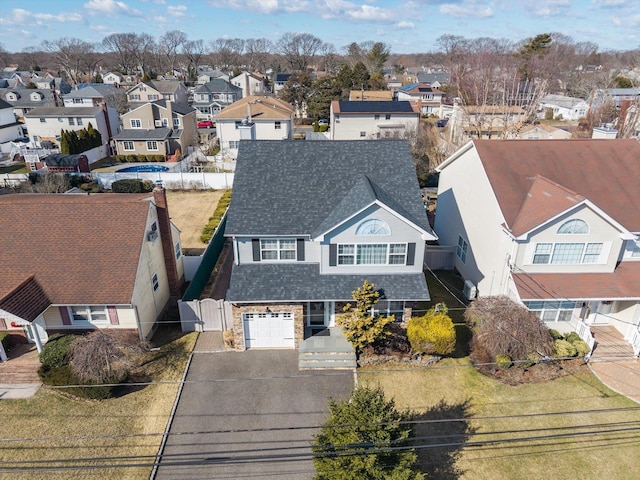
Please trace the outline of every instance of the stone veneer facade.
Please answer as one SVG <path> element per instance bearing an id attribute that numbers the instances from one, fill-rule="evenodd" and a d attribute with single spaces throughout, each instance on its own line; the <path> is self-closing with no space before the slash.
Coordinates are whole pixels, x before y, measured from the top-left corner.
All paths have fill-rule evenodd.
<path id="1" fill-rule="evenodd" d="M 246 349 L 244 341 L 244 331 L 242 313 L 265 313 L 267 308 L 272 312 L 292 312 L 294 320 L 294 348 L 298 348 L 301 341 L 304 341 L 304 331 L 305 321 L 303 311 L 303 304 L 295 303 L 278 303 L 276 304 L 259 305 L 253 304 L 246 304 L 232 305 L 233 330 L 234 334 L 234 343 L 236 351 L 243 351 Z"/>

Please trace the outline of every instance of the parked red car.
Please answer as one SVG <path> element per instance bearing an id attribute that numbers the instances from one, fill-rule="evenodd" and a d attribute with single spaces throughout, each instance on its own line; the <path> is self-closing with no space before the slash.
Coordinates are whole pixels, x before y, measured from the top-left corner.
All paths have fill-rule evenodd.
<path id="1" fill-rule="evenodd" d="M 214 125 L 213 121 L 209 120 L 203 120 L 198 122 L 197 123 L 197 127 L 200 128 L 213 128 L 214 126 Z"/>

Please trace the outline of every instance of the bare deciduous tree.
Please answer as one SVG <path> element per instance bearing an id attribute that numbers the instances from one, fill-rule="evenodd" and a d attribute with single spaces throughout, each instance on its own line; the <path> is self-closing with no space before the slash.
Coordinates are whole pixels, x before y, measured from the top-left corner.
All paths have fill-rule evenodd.
<path id="1" fill-rule="evenodd" d="M 488 354 L 488 361 L 495 362 L 497 355 L 507 355 L 513 360 L 523 360 L 550 356 L 553 352 L 553 341 L 548 329 L 536 315 L 525 307 L 515 302 L 506 296 L 489 296 L 476 299 L 465 311 L 465 319 L 473 332 L 472 351 L 475 355 L 476 360 L 485 361 Z"/>
<path id="2" fill-rule="evenodd" d="M 247 39 L 245 43 L 245 57 L 248 68 L 253 71 L 265 72 L 268 58 L 273 50 L 273 45 L 270 40 L 263 38 L 257 39 Z"/>
<path id="3" fill-rule="evenodd" d="M 194 80 L 197 78 L 199 65 L 202 58 L 205 53 L 205 46 L 203 40 L 199 40 L 191 41 L 187 41 L 182 44 L 182 50 L 189 63 L 188 69 L 189 71 L 190 80 Z"/>
<path id="4" fill-rule="evenodd" d="M 117 60 L 117 68 L 121 73 L 126 75 L 132 73 L 135 66 L 134 46 L 136 41 L 136 33 L 116 33 L 108 36 L 103 39 L 102 44 L 105 51 L 114 55 Z"/>
<path id="5" fill-rule="evenodd" d="M 44 41 L 42 44 L 44 50 L 53 54 L 60 69 L 72 83 L 77 84 L 82 82 L 81 76 L 85 73 L 87 68 L 86 63 L 87 56 L 91 56 L 95 53 L 95 49 L 93 45 L 80 39 L 63 37 L 57 40 L 51 41 Z"/>
<path id="6" fill-rule="evenodd" d="M 320 50 L 323 44 L 322 40 L 309 33 L 297 33 L 287 32 L 279 39 L 277 44 L 279 52 L 284 56 L 292 71 L 303 71 L 311 64 L 315 56 Z"/>
<path id="7" fill-rule="evenodd" d="M 176 62 L 180 48 L 187 40 L 186 34 L 179 30 L 170 30 L 160 37 L 159 44 L 160 49 L 166 60 L 169 71 L 172 76 L 176 66 Z"/>
<path id="8" fill-rule="evenodd" d="M 132 368 L 136 366 L 136 360 L 144 351 L 136 332 L 129 331 L 107 330 L 97 329 L 75 340 L 70 349 L 70 354 L 69 366 L 74 375 L 84 382 L 91 384 L 101 384 L 118 383 L 126 379 Z"/>

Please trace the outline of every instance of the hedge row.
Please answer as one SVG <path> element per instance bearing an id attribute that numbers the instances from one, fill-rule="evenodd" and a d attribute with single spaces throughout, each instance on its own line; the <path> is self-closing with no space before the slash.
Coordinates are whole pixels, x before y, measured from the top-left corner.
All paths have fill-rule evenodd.
<path id="1" fill-rule="evenodd" d="M 150 180 L 128 179 L 123 179 L 112 182 L 111 188 L 113 193 L 147 193 L 152 191 L 155 187 L 155 183 Z"/>
<path id="2" fill-rule="evenodd" d="M 120 163 L 127 163 L 138 162 L 142 163 L 147 162 L 165 162 L 165 155 L 116 155 L 111 157 L 115 162 Z"/>
<path id="3" fill-rule="evenodd" d="M 231 199 L 231 190 L 227 190 L 220 199 L 214 212 L 212 216 L 210 217 L 208 222 L 203 229 L 200 239 L 203 243 L 209 243 L 226 210 L 230 203 Z"/>

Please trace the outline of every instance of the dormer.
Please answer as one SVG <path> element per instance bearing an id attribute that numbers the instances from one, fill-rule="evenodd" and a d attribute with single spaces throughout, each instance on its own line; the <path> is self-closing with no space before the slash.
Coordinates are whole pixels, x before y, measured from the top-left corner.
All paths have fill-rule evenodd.
<path id="1" fill-rule="evenodd" d="M 18 92 L 10 91 L 6 93 L 5 98 L 8 101 L 16 101 L 21 98 L 20 94 Z"/>
<path id="2" fill-rule="evenodd" d="M 44 95 L 41 92 L 35 91 L 30 94 L 30 100 L 33 101 L 41 101 L 44 99 Z"/>

